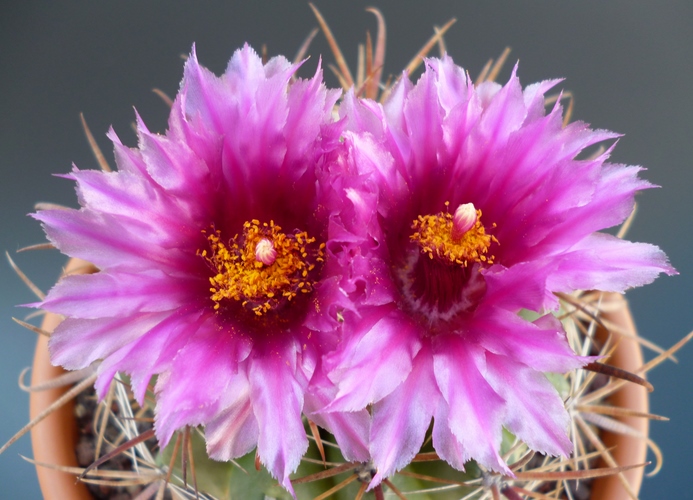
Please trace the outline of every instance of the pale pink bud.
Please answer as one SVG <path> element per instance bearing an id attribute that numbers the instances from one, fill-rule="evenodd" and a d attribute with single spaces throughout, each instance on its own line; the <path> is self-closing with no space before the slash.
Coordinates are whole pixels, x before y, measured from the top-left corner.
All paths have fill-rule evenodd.
<path id="1" fill-rule="evenodd" d="M 255 257 L 256 261 L 257 261 L 269 266 L 269 265 L 273 264 L 276 259 L 277 253 L 272 242 L 268 239 L 264 238 L 257 243 L 255 250 Z"/>
<path id="2" fill-rule="evenodd" d="M 471 203 L 466 203 L 458 206 L 453 216 L 453 221 L 452 236 L 455 240 L 460 238 L 475 225 L 477 218 L 477 212 L 475 206 Z"/>

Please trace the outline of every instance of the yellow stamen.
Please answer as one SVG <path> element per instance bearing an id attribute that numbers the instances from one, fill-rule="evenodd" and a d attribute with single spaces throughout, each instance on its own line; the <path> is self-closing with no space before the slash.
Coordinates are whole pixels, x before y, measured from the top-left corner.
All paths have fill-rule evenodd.
<path id="1" fill-rule="evenodd" d="M 230 299 L 240 302 L 242 306 L 253 311 L 257 316 L 261 316 L 277 306 L 280 302 L 293 300 L 299 293 L 310 293 L 316 281 L 306 277 L 315 267 L 315 263 L 323 261 L 324 243 L 317 246 L 313 244 L 317 241 L 305 232 L 287 235 L 272 221 L 268 224 L 254 219 L 243 224 L 243 234 L 241 238 L 237 235 L 228 244 L 222 243 L 220 230 L 202 232 L 207 235 L 210 251 L 197 251 L 210 265 L 216 274 L 209 278 L 211 298 L 215 303 L 213 308 L 219 310 L 222 301 Z"/>
<path id="2" fill-rule="evenodd" d="M 442 212 L 435 215 L 418 216 L 412 225 L 414 232 L 409 238 L 418 243 L 423 253 L 428 254 L 430 259 L 436 258 L 466 267 L 470 262 L 492 264 L 495 256 L 487 254 L 491 243 L 499 243 L 495 236 L 487 234 L 481 220 L 482 214 L 481 210 L 475 210 L 476 219 L 473 224 L 463 224 L 465 231 L 460 231 L 461 227 L 460 221 L 455 221 L 461 217 L 460 210 L 463 206 L 465 213 L 474 208 L 470 203 L 459 207 L 454 216 L 447 212 Z M 470 214 L 466 214 L 465 219 L 471 222 Z M 446 201 L 446 206 L 450 205 Z"/>

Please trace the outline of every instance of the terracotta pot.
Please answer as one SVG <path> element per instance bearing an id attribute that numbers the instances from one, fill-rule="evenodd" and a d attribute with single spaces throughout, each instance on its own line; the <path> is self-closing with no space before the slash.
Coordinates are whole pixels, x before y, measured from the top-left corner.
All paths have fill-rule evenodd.
<path id="1" fill-rule="evenodd" d="M 46 418 L 31 430 L 31 436 L 34 459 L 38 462 L 63 466 L 78 467 L 74 449 L 78 438 L 78 432 L 74 415 L 74 402 L 69 402 Z M 89 500 L 93 498 L 83 483 L 77 481 L 74 474 L 59 471 L 45 467 L 37 466 L 36 469 L 41 490 L 45 500 Z M 48 340 L 45 336 L 39 336 L 36 348 L 32 371 L 31 384 L 35 385 L 49 381 L 64 373 L 62 368 L 52 366 L 49 359 Z M 34 418 L 70 389 L 66 387 L 30 393 L 30 419 Z M 71 258 L 62 274 L 91 272 L 93 269 L 87 262 Z M 42 324 L 44 330 L 52 332 L 63 318 L 54 314 L 47 314 Z"/>
<path id="2" fill-rule="evenodd" d="M 601 438 L 606 448 L 613 447 L 612 455 L 620 466 L 640 464 L 646 462 L 647 444 L 643 439 L 602 431 Z M 633 373 L 644 364 L 643 354 L 640 344 L 634 339 L 612 332 L 618 347 L 612 356 L 607 362 Z M 636 335 L 637 333 L 628 303 L 622 295 L 613 293 L 605 294 L 601 303 L 609 305 L 606 312 L 602 314 L 602 318 L 616 325 L 622 330 Z M 607 400 L 612 405 L 645 413 L 649 412 L 649 396 L 646 388 L 632 383 L 627 383 Z M 596 500 L 625 500 L 630 498 L 617 476 L 611 476 L 594 480 L 591 499 Z M 623 473 L 634 493 L 639 494 L 645 468 L 636 468 Z M 618 419 L 644 435 L 649 434 L 649 420 L 645 418 L 624 417 Z M 598 338 L 606 340 L 607 332 L 600 328 L 598 332 Z M 646 376 L 640 372 L 641 377 Z"/>

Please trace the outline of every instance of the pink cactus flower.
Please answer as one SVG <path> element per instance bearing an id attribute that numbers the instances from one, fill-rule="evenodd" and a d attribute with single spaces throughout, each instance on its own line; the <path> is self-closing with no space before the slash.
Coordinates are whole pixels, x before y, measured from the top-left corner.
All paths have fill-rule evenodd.
<path id="1" fill-rule="evenodd" d="M 281 56 L 264 63 L 248 45 L 235 53 L 221 78 L 199 65 L 194 49 L 187 62 L 180 90 L 171 110 L 167 134 L 152 134 L 138 117 L 139 148 L 129 149 L 111 132 L 118 170 L 110 173 L 75 169 L 66 177 L 76 181 L 80 210 L 42 210 L 33 216 L 42 222 L 49 239 L 65 254 L 92 262 L 100 270 L 97 274 L 65 277 L 52 289 L 40 307 L 67 316 L 49 341 L 53 363 L 77 370 L 100 360 L 96 389 L 103 398 L 116 372 L 129 373 L 136 398 L 142 402 L 151 377 L 157 374 L 155 431 L 162 447 L 184 426 L 204 425 L 209 456 L 223 461 L 244 455 L 256 447 L 261 461 L 286 489 L 294 493 L 288 475 L 296 469 L 308 445 L 301 416 L 326 405 L 336 391 L 319 371 L 322 351 L 336 344 L 329 328 L 337 319 L 324 319 L 323 270 L 327 256 L 329 213 L 325 199 L 330 197 L 329 170 L 334 167 L 342 126 L 334 122 L 333 107 L 341 92 L 325 89 L 320 69 L 312 79 L 291 81 L 297 68 Z M 368 414 L 364 411 L 345 415 L 313 415 L 312 419 L 334 431 L 348 460 L 367 460 Z M 307 391 L 311 379 L 318 380 L 315 390 Z"/>
<path id="2" fill-rule="evenodd" d="M 370 450 L 377 472 L 371 487 L 408 464 L 420 448 L 433 417 L 433 445 L 438 454 L 458 470 L 472 459 L 488 470 L 513 475 L 499 453 L 503 426 L 533 449 L 551 455 L 568 455 L 572 448 L 568 433 L 569 417 L 564 404 L 544 372 L 563 372 L 583 366 L 588 360 L 573 353 L 560 322 L 550 313 L 558 308 L 557 292 L 591 289 L 620 292 L 652 281 L 660 273 L 675 274 L 662 251 L 653 245 L 628 242 L 598 231 L 620 224 L 632 212 L 636 192 L 653 186 L 638 177 L 639 168 L 607 163 L 611 148 L 593 158 L 585 157 L 585 149 L 618 135 L 577 122 L 564 126 L 560 103 L 545 111 L 545 93 L 559 81 L 546 81 L 522 88 L 514 70 L 506 85 L 489 82 L 474 86 L 466 73 L 449 58 L 427 60 L 424 74 L 414 86 L 404 75 L 383 105 L 347 94 L 339 112 L 348 123 L 345 135 L 353 176 L 343 181 L 344 209 L 329 247 L 341 261 L 343 340 L 323 363 L 339 392 L 324 412 L 372 410 Z M 534 322 L 522 318 L 521 309 L 540 313 Z"/>

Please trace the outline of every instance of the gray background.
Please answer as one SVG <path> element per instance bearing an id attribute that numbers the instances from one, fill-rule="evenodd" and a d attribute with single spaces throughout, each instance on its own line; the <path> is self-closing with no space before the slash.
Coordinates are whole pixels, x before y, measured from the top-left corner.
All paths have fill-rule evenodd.
<path id="1" fill-rule="evenodd" d="M 629 293 L 640 332 L 660 345 L 669 346 L 693 328 L 691 240 L 693 128 L 692 64 L 693 48 L 693 2 L 595 1 L 576 2 L 535 1 L 526 3 L 489 1 L 375 2 L 387 18 L 389 41 L 385 73 L 398 73 L 432 33 L 432 28 L 455 16 L 459 20 L 445 38 L 454 60 L 476 75 L 488 58 L 497 56 L 507 44 L 513 47 L 511 61 L 499 78 L 504 82 L 515 59 L 521 59 L 519 74 L 523 84 L 554 77 L 567 77 L 564 87 L 576 93 L 575 117 L 624 134 L 612 158 L 617 162 L 647 166 L 646 178 L 664 187 L 639 196 L 640 212 L 629 236 L 633 240 L 652 242 L 662 246 L 682 275 L 658 280 L 655 284 Z M 0 204 L 0 249 L 11 251 L 43 240 L 38 224 L 25 216 L 37 200 L 76 206 L 72 183 L 50 175 L 69 171 L 73 161 L 82 169 L 96 166 L 81 131 L 78 116 L 82 110 L 105 153 L 111 149 L 104 135 L 111 123 L 126 143 L 135 143 L 130 128 L 134 105 L 152 130 L 164 131 L 167 107 L 149 90 L 155 86 L 174 96 L 183 71 L 180 54 L 188 53 L 194 40 L 201 62 L 220 74 L 232 52 L 246 40 L 258 49 L 265 42 L 271 55 L 282 53 L 291 58 L 316 21 L 303 1 L 274 2 L 169 1 L 0 2 Z M 665 452 L 664 470 L 655 478 L 645 480 L 642 498 L 692 498 L 689 467 L 683 453 L 693 448 L 691 386 L 693 375 L 693 350 L 689 346 L 680 353 L 680 364 L 667 363 L 653 372 L 652 412 L 671 416 L 671 422 L 652 424 L 652 436 Z M 0 441 L 4 442 L 27 421 L 27 396 L 17 388 L 17 374 L 31 362 L 34 334 L 15 325 L 9 318 L 27 313 L 13 305 L 34 300 L 7 264 L 0 264 L 0 389 L 2 396 Z M 317 1 L 352 66 L 355 62 L 356 43 L 363 40 L 366 28 L 375 31 L 374 17 L 363 10 L 372 3 Z M 17 456 L 30 454 L 28 436 L 0 457 L 0 498 L 39 498 L 34 469 Z M 63 258 L 55 252 L 17 254 L 16 260 L 45 291 L 56 277 Z M 318 35 L 303 73 L 313 72 L 320 52 L 331 62 L 323 37 Z"/>

